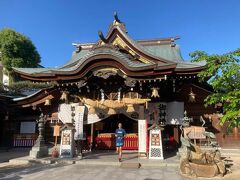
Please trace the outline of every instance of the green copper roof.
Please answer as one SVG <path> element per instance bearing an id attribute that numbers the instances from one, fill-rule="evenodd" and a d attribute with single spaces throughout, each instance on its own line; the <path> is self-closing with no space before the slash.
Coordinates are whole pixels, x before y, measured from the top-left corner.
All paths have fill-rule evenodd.
<path id="1" fill-rule="evenodd" d="M 68 67 L 75 63 L 79 60 L 83 58 L 84 56 L 88 54 L 90 50 L 82 50 L 78 53 L 76 53 L 74 52 L 70 60 L 64 65 L 58 68 L 61 68 L 59 69 L 63 68 Z"/>
<path id="2" fill-rule="evenodd" d="M 83 63 L 89 58 L 97 55 L 104 54 L 108 54 L 113 56 L 119 59 L 123 62 L 125 62 L 127 66 L 134 68 L 138 68 L 145 67 L 153 65 L 154 64 L 146 64 L 136 60 L 133 60 L 128 54 L 122 53 L 116 50 L 109 48 L 102 47 L 104 48 L 100 48 L 90 51 L 85 51 L 86 54 L 82 54 L 79 56 L 80 53 L 74 55 L 72 60 L 67 63 L 69 64 L 58 68 L 14 68 L 15 70 L 20 71 L 24 73 L 30 74 L 41 73 L 54 73 L 63 74 L 66 72 L 70 72 L 75 70 Z"/>
<path id="3" fill-rule="evenodd" d="M 194 62 L 185 61 L 181 62 L 178 62 L 177 67 L 175 68 L 179 69 L 192 68 L 196 68 L 201 67 L 206 65 L 206 61 L 198 62 Z"/>
<path id="4" fill-rule="evenodd" d="M 124 62 L 130 67 L 135 67 L 135 68 L 147 66 L 151 65 L 153 64 L 148 64 L 142 63 L 139 61 L 133 60 L 126 54 L 120 52 L 111 48 L 104 47 L 100 48 L 90 51 L 83 56 L 78 60 L 77 58 L 72 60 L 75 60 L 68 64 L 73 64 L 70 66 L 64 66 L 64 68 L 59 68 L 54 70 L 57 71 L 61 71 L 63 72 L 68 71 L 72 71 L 74 70 L 89 58 L 97 55 L 104 54 L 108 54 L 112 55 L 117 58 L 122 60 Z"/>
<path id="5" fill-rule="evenodd" d="M 142 48 L 146 49 L 144 50 L 155 56 L 160 57 L 158 58 L 163 58 L 171 61 L 178 62 L 183 61 L 183 59 L 181 55 L 180 49 L 181 48 L 177 45 L 173 47 L 172 47 L 168 44 L 166 45 L 159 45 L 145 46 Z"/>
<path id="6" fill-rule="evenodd" d="M 152 55 L 157 57 L 166 59 L 167 60 L 175 62 L 179 62 L 184 61 L 181 55 L 180 49 L 178 45 L 174 46 L 176 47 L 172 47 L 169 45 L 163 45 L 145 46 L 137 45 L 142 49 L 148 53 Z M 60 69 L 67 68 L 77 64 L 77 62 L 84 58 L 84 57 L 89 55 L 90 51 L 91 50 L 82 50 L 78 53 L 74 53 L 71 59 L 64 65 L 58 68 Z"/>
<path id="7" fill-rule="evenodd" d="M 53 68 L 14 68 L 15 70 L 23 72 L 30 74 L 36 73 L 40 73 L 48 71 L 52 69 Z"/>
<path id="8" fill-rule="evenodd" d="M 183 61 L 183 58 L 182 58 L 179 46 L 177 45 L 173 47 L 169 44 L 165 45 L 160 44 L 158 45 L 152 45 L 144 46 L 140 45 L 137 41 L 133 40 L 128 34 L 123 31 L 122 30 L 122 29 L 117 26 L 116 28 L 118 29 L 124 37 L 137 48 L 142 51 L 151 56 L 156 57 L 162 59 L 164 59 L 168 61 L 172 61 L 173 63 Z M 60 68 L 60 69 L 73 66 L 76 65 L 77 62 L 86 56 L 90 53 L 90 50 L 86 50 L 82 49 L 79 53 L 74 53 L 72 57 L 66 64 L 61 67 Z M 168 62 L 166 63 L 170 63 L 172 62 Z"/>

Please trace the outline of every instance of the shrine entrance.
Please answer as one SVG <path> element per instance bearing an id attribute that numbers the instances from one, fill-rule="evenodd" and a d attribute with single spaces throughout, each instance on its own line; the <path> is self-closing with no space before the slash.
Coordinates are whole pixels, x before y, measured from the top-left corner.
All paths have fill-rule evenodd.
<path id="1" fill-rule="evenodd" d="M 109 150 L 114 149 L 116 148 L 115 141 L 115 132 L 118 127 L 118 123 L 122 123 L 123 127 L 125 130 L 127 134 L 125 136 L 123 149 L 128 150 L 138 150 L 138 120 L 137 120 L 130 118 L 123 114 L 115 114 L 117 115 L 112 115 L 107 118 L 95 123 L 94 126 L 94 133 L 93 138 L 94 142 L 94 149 L 96 149 L 103 150 L 101 149 Z"/>

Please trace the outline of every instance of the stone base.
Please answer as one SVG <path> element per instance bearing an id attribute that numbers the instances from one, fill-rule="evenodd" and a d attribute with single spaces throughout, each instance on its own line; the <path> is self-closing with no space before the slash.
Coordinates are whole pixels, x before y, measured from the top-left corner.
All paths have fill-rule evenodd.
<path id="1" fill-rule="evenodd" d="M 46 146 L 41 146 L 43 147 L 36 146 L 38 147 L 33 146 L 31 151 L 30 152 L 29 156 L 32 158 L 39 158 L 48 156 L 48 147 Z"/>
<path id="2" fill-rule="evenodd" d="M 189 162 L 190 167 L 194 174 L 198 177 L 203 177 L 210 178 L 218 175 L 219 173 L 219 172 L 218 168 L 216 164 L 198 164 Z"/>
<path id="3" fill-rule="evenodd" d="M 138 153 L 138 157 L 142 159 L 144 159 L 148 158 L 147 153 Z"/>

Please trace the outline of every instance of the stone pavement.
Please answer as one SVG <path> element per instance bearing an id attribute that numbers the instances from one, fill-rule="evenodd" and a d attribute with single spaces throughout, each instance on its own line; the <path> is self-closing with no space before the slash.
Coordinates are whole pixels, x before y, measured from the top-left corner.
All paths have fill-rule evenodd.
<path id="1" fill-rule="evenodd" d="M 58 158 L 52 158 L 50 157 L 38 159 L 32 159 L 28 156 L 12 159 L 9 161 L 13 164 L 26 164 L 29 162 L 33 162 L 45 164 L 54 164 L 52 163 L 69 164 L 90 165 L 112 166 L 119 167 L 120 167 L 123 163 L 126 168 L 128 165 L 139 163 L 141 164 L 141 167 L 163 167 L 167 166 L 174 167 L 178 167 L 179 165 L 179 161 L 177 157 L 174 153 L 172 155 L 170 154 L 169 153 L 165 160 L 149 160 L 148 158 L 144 157 L 139 158 L 137 152 L 131 151 L 124 151 L 122 161 L 120 164 L 118 161 L 118 155 L 114 152 L 116 151 L 93 151 L 95 152 L 84 153 L 84 155 L 83 159 L 75 158 L 68 159 Z"/>
<path id="2" fill-rule="evenodd" d="M 49 179 L 54 180 L 112 180 L 159 180 L 188 180 L 195 179 L 179 175 L 178 167 L 169 167 L 169 166 L 154 168 L 124 168 L 113 166 L 106 166 L 96 165 L 86 166 L 79 164 L 63 165 L 65 164 L 29 164 L 27 165 L 20 165 L 15 167 L 11 167 L 0 168 L 0 179 L 9 179 L 16 180 L 20 179 L 33 180 Z M 240 174 L 239 167 L 240 169 L 240 156 L 238 159 L 234 160 L 233 173 L 227 175 L 223 177 L 219 177 L 211 178 L 211 180 L 239 180 Z M 205 178 L 197 178 L 197 180 L 202 180 Z"/>
<path id="3" fill-rule="evenodd" d="M 34 180 L 46 178 L 57 179 L 88 179 L 92 180 L 97 179 L 99 180 L 104 179 L 150 179 L 154 180 L 157 179 L 165 179 L 169 180 L 174 179 L 181 179 L 188 180 L 192 178 L 180 176 L 178 169 L 179 162 L 176 156 L 169 156 L 166 160 L 162 161 L 137 158 L 137 152 L 125 152 L 123 156 L 123 163 L 129 164 L 138 162 L 142 164 L 141 168 L 129 168 L 132 166 L 122 166 L 117 160 L 117 155 L 112 151 L 107 152 L 105 151 L 100 152 L 86 153 L 83 160 L 76 158 L 70 160 L 68 159 L 59 159 L 54 161 L 50 158 L 46 158 L 35 161 L 26 161 L 26 156 L 21 157 L 11 161 L 11 163 L 0 163 L 0 179 L 34 179 Z M 217 177 L 212 179 L 240 180 L 240 154 L 236 151 L 233 152 L 225 150 L 225 155 L 230 156 L 230 160 L 232 173 L 228 174 L 224 177 Z M 5 160 L 10 157 L 15 153 L 12 151 L 8 152 L 0 152 L 0 159 Z M 14 154 L 21 156 L 23 152 L 20 152 Z M 22 158 L 22 162 L 18 160 Z M 196 178 L 199 180 L 202 178 Z M 232 154 L 236 156 L 231 156 Z"/>
<path id="4" fill-rule="evenodd" d="M 52 164 L 48 165 L 38 164 L 40 165 L 35 165 L 23 167 L 19 167 L 11 170 L 9 168 L 6 170 L 0 170 L 0 179 L 11 179 L 15 180 L 19 179 L 32 180 L 44 179 L 59 180 L 120 180 L 124 179 L 135 180 L 155 180 L 159 179 L 178 180 L 182 179 L 178 172 L 178 168 L 167 167 L 148 169 L 141 168 L 136 170 L 135 168 L 129 169 L 111 166 L 85 166 L 77 164 L 69 165 L 63 166 L 65 165 L 60 165 Z"/>

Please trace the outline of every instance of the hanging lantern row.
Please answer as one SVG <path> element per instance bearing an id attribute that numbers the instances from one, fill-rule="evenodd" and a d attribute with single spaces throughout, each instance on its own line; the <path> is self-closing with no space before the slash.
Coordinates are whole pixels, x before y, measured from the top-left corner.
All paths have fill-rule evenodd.
<path id="1" fill-rule="evenodd" d="M 176 79 L 193 79 L 198 77 L 194 75 L 195 76 L 178 76 L 174 78 Z"/>
<path id="2" fill-rule="evenodd" d="M 164 75 L 163 77 L 152 79 L 139 79 L 137 80 L 141 86 L 142 83 L 151 82 L 161 82 L 163 80 L 167 80 L 167 75 Z"/>
<path id="3" fill-rule="evenodd" d="M 167 75 L 164 75 L 163 77 L 152 79 L 137 79 L 137 80 L 140 84 L 148 82 L 161 82 L 163 80 L 167 80 L 168 76 L 167 78 Z M 80 83 L 78 82 L 73 82 L 69 83 L 57 83 L 56 86 L 68 86 L 77 85 L 77 87 Z M 197 76 L 195 75 L 190 75 L 186 76 L 178 76 L 173 79 L 188 79 L 197 78 Z M 40 84 L 47 84 L 51 83 L 49 81 L 45 82 L 36 82 L 32 81 L 33 83 Z"/>
<path id="4" fill-rule="evenodd" d="M 140 83 L 144 82 L 142 83 L 151 82 L 159 82 L 163 80 L 167 80 L 167 75 L 163 75 L 165 76 L 159 78 L 153 79 L 138 79 L 136 80 Z M 55 85 L 59 87 L 62 86 L 68 86 L 77 85 L 77 86 L 81 83 L 77 82 L 73 82 L 69 83 L 58 83 Z M 46 81 L 48 82 L 34 82 L 32 83 L 41 84 L 48 84 L 51 82 Z M 115 83 L 116 85 L 116 82 Z"/>
<path id="5" fill-rule="evenodd" d="M 192 103 L 196 102 L 196 94 L 192 91 L 192 87 L 190 90 L 189 96 L 189 100 L 188 101 Z M 160 95 L 159 97 L 159 91 L 158 93 L 159 88 L 154 87 L 153 89 L 152 87 L 152 93 L 151 97 L 157 98 L 158 97 L 159 99 Z M 64 91 L 63 91 L 61 96 L 60 99 L 61 100 L 67 100 L 68 98 L 68 92 Z M 134 105 L 128 105 L 127 108 L 127 112 L 129 112 L 130 113 L 135 111 L 134 107 L 132 106 Z M 94 114 L 96 113 L 96 109 L 94 107 L 90 107 L 89 112 L 89 114 Z M 116 111 L 112 108 L 110 108 L 108 112 L 109 115 L 116 114 Z M 51 99 L 46 99 L 44 105 L 47 106 L 51 105 Z M 102 93 L 101 101 L 103 104 L 104 100 L 104 92 L 101 88 L 101 95 Z M 32 105 L 32 109 L 35 110 L 36 110 L 36 105 Z"/>

